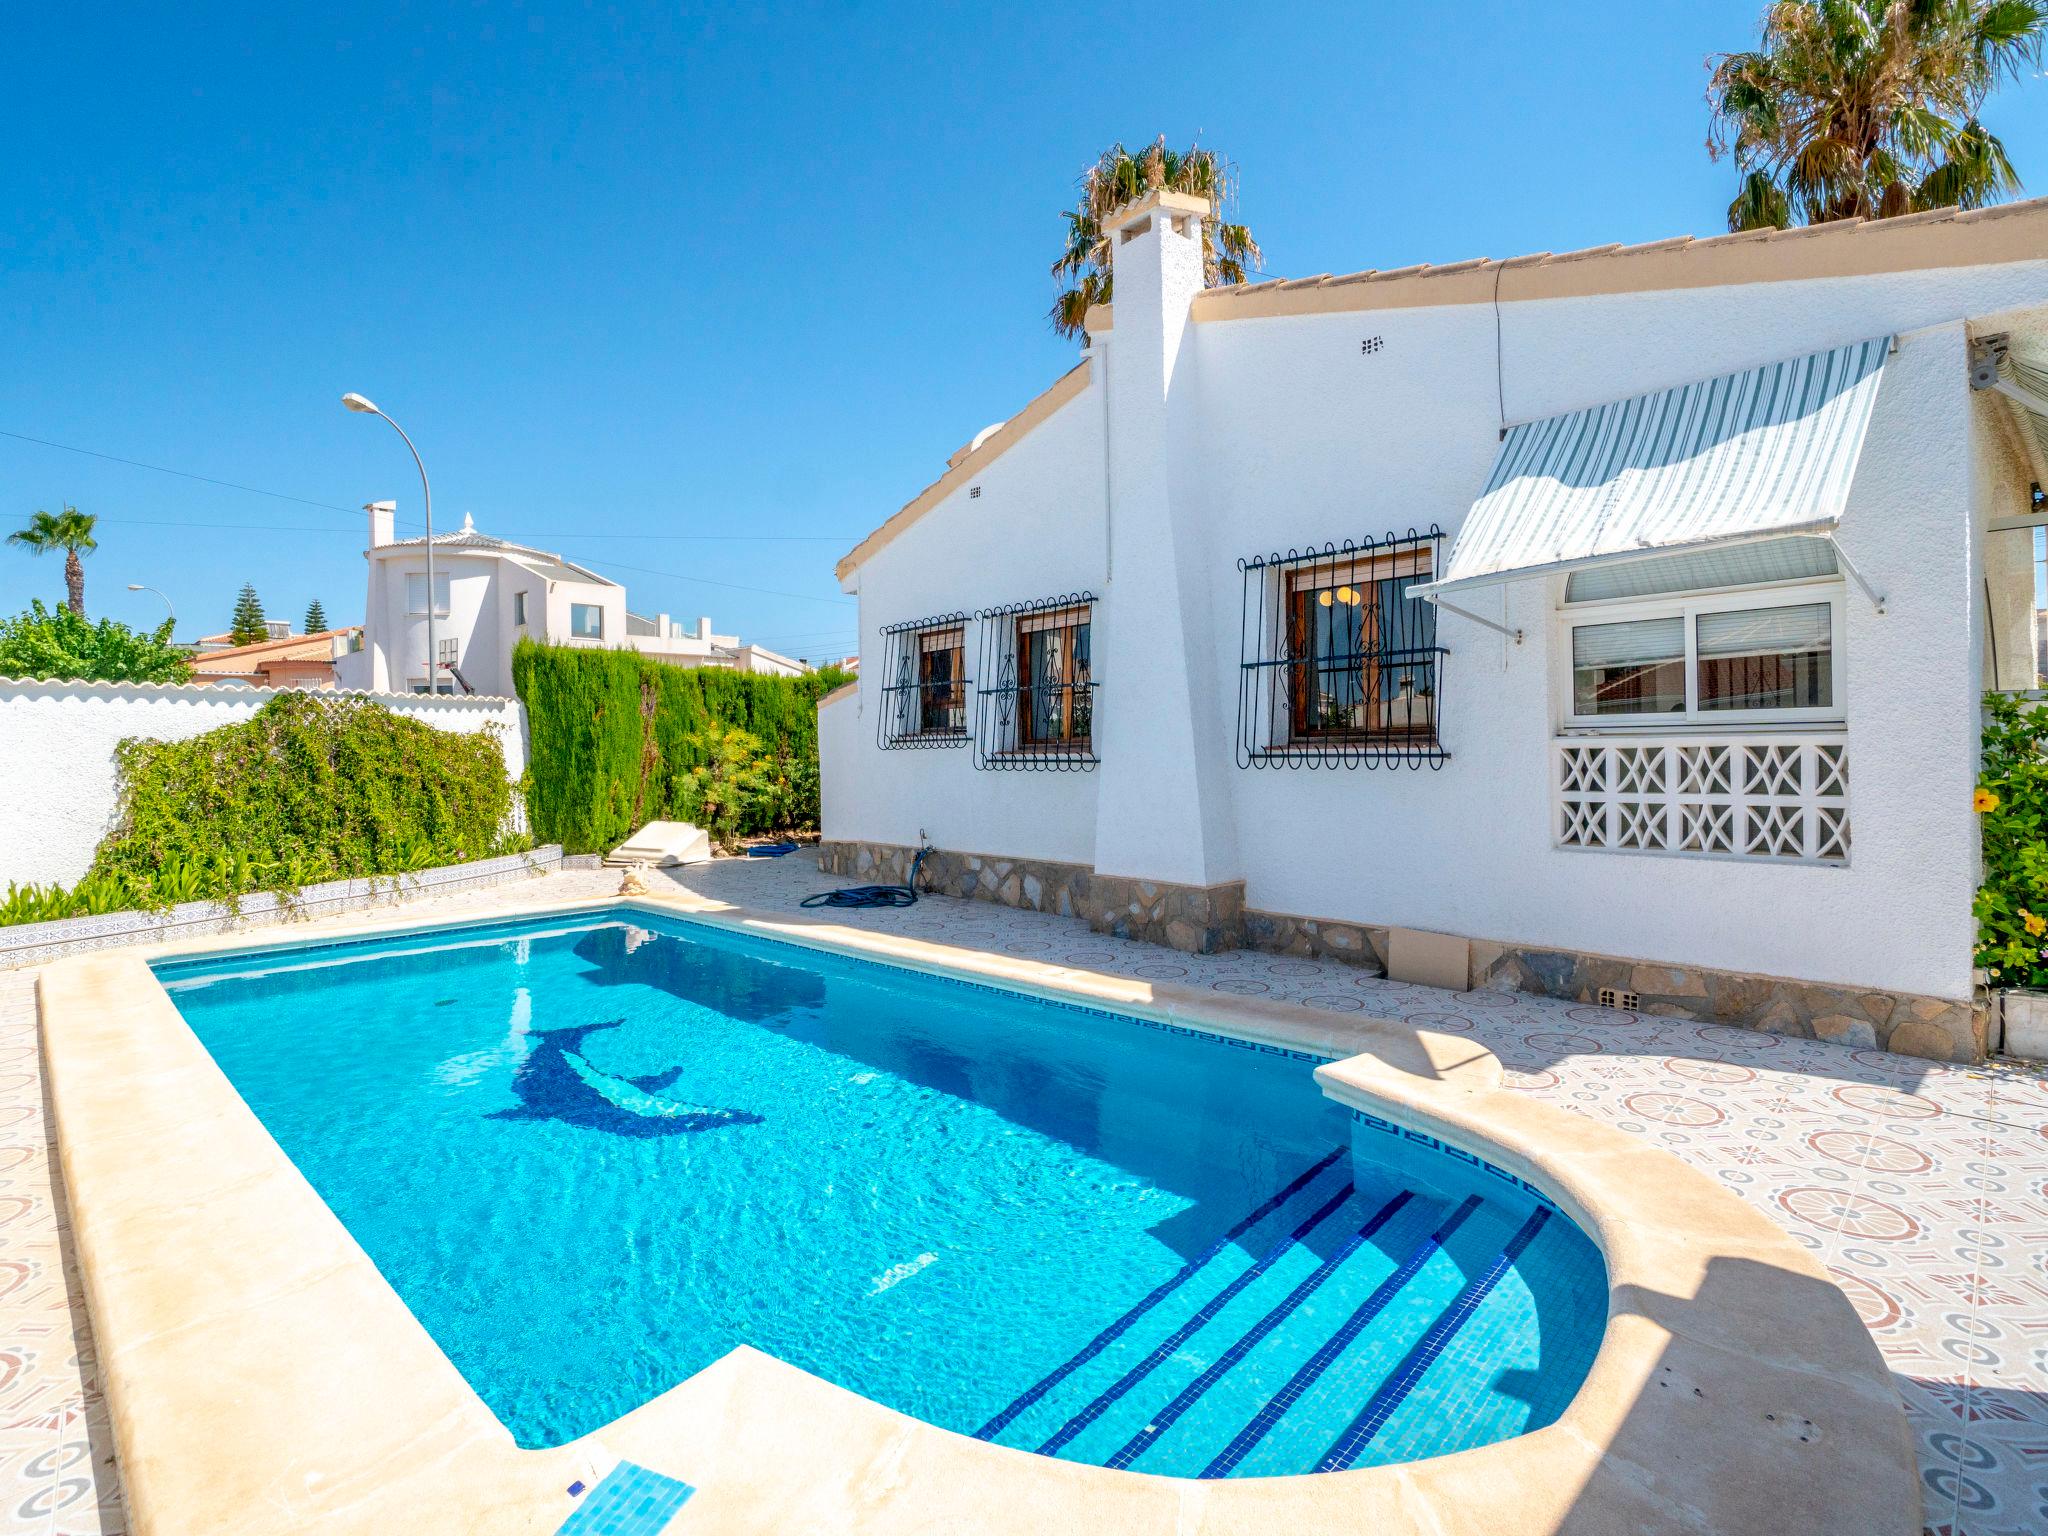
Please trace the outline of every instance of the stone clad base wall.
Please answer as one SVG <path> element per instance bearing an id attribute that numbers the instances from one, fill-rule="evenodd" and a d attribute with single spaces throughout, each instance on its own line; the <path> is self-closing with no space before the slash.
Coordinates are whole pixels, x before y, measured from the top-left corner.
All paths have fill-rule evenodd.
<path id="1" fill-rule="evenodd" d="M 1471 946 L 1473 987 L 1526 992 L 1596 1004 L 1602 988 L 1635 993 L 1640 1013 L 1680 1017 L 1945 1061 L 1979 1061 L 1987 1052 L 1988 1009 L 1968 1002 L 1550 949 L 1538 949 L 1474 940 Z"/>
<path id="2" fill-rule="evenodd" d="M 1241 947 L 1244 918 L 1242 882 L 1200 887 L 1101 875 L 1085 865 L 937 850 L 926 859 L 920 875 L 921 890 L 1081 918 L 1097 931 L 1152 942 L 1194 953 L 1216 953 Z M 916 849 L 895 845 L 827 841 L 820 844 L 820 869 L 865 883 L 906 884 Z"/>
<path id="3" fill-rule="evenodd" d="M 1471 988 L 1523 992 L 1594 1004 L 1603 988 L 1636 994 L 1640 1011 L 1947 1061 L 1980 1061 L 1987 1049 L 1988 1009 L 1975 1003 L 1471 939 Z M 1381 926 L 1262 911 L 1245 906 L 1242 883 L 1195 887 L 1101 875 L 1084 865 L 937 849 L 925 862 L 920 883 L 927 891 L 1082 918 L 1096 930 L 1202 954 L 1242 948 L 1342 962 L 1385 973 L 1389 929 Z M 820 845 L 820 869 L 865 883 L 905 883 L 916 849 L 888 844 L 828 840 Z"/>

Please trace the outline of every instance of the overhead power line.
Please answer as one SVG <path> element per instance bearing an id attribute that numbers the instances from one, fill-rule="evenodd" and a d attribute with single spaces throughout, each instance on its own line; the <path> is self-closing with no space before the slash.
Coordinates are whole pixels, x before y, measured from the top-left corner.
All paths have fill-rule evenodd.
<path id="1" fill-rule="evenodd" d="M 835 605 L 852 605 L 855 600 L 849 597 L 828 597 L 721 581 L 669 571 L 643 567 L 612 561 L 591 559 L 580 562 L 588 565 L 761 595 L 768 595 Z"/>
<path id="2" fill-rule="evenodd" d="M 0 429 L 0 436 L 59 450 L 253 494 L 309 506 L 352 513 L 358 509 L 228 481 L 200 474 L 149 463 L 7 430 Z"/>
<path id="3" fill-rule="evenodd" d="M 355 514 L 360 508 L 321 501 L 120 456 L 0 428 L 2 437 L 216 486 L 311 507 Z M 700 542 L 816 542 L 852 546 L 861 536 L 836 534 L 799 535 L 664 533 L 593 533 L 586 530 L 514 530 L 510 536 L 525 538 L 558 538 Z M 359 533 L 361 524 L 351 527 L 262 525 L 110 517 L 105 520 L 145 525 L 257 531 Z M 396 521 L 404 527 L 424 528 L 420 519 L 401 518 Z"/>

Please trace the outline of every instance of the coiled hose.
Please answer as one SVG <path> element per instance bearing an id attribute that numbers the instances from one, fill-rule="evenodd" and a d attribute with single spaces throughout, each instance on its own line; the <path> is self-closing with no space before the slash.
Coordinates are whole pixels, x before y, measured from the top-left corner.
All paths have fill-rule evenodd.
<path id="1" fill-rule="evenodd" d="M 875 884 L 843 888 L 815 894 L 801 900 L 800 906 L 807 908 L 829 907 L 862 909 L 904 907 L 915 904 L 918 899 L 917 883 L 921 866 L 933 850 L 926 846 L 914 856 L 907 883 L 902 885 L 883 885 Z"/>

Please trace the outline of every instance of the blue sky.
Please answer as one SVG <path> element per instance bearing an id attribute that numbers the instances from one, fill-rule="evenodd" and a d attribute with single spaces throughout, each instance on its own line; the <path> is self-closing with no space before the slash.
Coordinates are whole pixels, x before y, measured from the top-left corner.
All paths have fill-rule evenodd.
<path id="1" fill-rule="evenodd" d="M 946 453 L 1041 389 L 1074 355 L 1044 324 L 1062 208 L 1092 154 L 1110 140 L 1201 139 L 1240 163 L 1243 216 L 1281 276 L 1718 232 L 1734 177 L 1705 156 L 1704 57 L 1752 41 L 1761 0 L 1581 4 L 1405 6 L 656 7 L 551 4 L 22 8 L 0 59 L 10 137 L 0 188 L 0 452 L 0 526 L 68 501 L 101 516 L 101 549 L 87 561 L 91 611 L 153 624 L 162 604 L 125 583 L 161 586 L 177 604 L 181 637 L 224 627 L 237 588 L 253 580 L 273 617 L 298 618 L 315 595 L 335 623 L 361 617 L 363 501 L 392 496 L 416 519 L 418 482 L 395 434 L 337 404 L 360 389 L 408 427 L 434 475 L 437 519 L 541 543 L 625 581 L 635 610 L 696 616 L 798 656 L 835 656 L 853 647 L 853 610 L 830 576 L 837 555 L 940 473 Z M 1986 114 L 2036 188 L 2048 192 L 2048 82 L 2004 90 Z M 61 564 L 0 547 L 0 613 L 61 592 Z M 252 494 L 21 440 L 27 436 L 303 499 Z"/>

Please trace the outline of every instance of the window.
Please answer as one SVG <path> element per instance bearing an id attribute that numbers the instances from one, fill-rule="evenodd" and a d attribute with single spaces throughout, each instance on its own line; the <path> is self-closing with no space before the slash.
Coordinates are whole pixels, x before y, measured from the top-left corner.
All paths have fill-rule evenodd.
<path id="1" fill-rule="evenodd" d="M 1696 618 L 1696 696 L 1700 710 L 1779 710 L 1828 708 L 1833 704 L 1832 661 L 1833 627 L 1831 604 L 1821 603 L 1703 613 Z"/>
<path id="2" fill-rule="evenodd" d="M 980 611 L 982 650 L 976 733 L 976 765 L 987 768 L 1091 769 L 1098 763 L 1093 744 L 1093 705 L 1098 683 L 1092 667 L 1092 594 L 1083 593 Z"/>
<path id="3" fill-rule="evenodd" d="M 516 627 L 525 627 L 528 621 L 527 616 L 527 593 L 523 590 L 513 594 L 513 621 Z"/>
<path id="4" fill-rule="evenodd" d="M 1797 580 L 1811 580 L 1838 575 L 1839 565 L 1832 543 L 1822 537 L 1797 536 L 1755 540 L 1727 546 L 1604 564 L 1573 572 L 1567 579 L 1567 602 L 1611 601 L 1668 593 L 1689 593 Z"/>
<path id="5" fill-rule="evenodd" d="M 1406 734 L 1434 729 L 1430 702 L 1435 694 L 1435 608 L 1408 598 L 1408 589 L 1428 576 L 1428 558 L 1411 554 L 1309 567 L 1290 574 L 1286 684 L 1290 732 L 1297 737 Z"/>
<path id="6" fill-rule="evenodd" d="M 1833 551 L 1823 540 L 1792 538 L 1587 569 L 1567 578 L 1565 621 L 1570 672 L 1568 718 L 1576 724 L 1729 723 L 1768 719 L 1796 721 L 1838 718 L 1842 708 L 1836 653 L 1840 643 L 1842 592 Z M 1680 580 L 1720 580 L 1743 590 L 1677 592 L 1670 589 Z"/>
<path id="7" fill-rule="evenodd" d="M 1685 669 L 1685 625 L 1682 617 L 1676 616 L 1575 626 L 1572 630 L 1573 713 L 1582 716 L 1683 713 L 1686 706 Z"/>
<path id="8" fill-rule="evenodd" d="M 1433 528 L 1408 534 L 1239 561 L 1244 581 L 1237 761 L 1243 766 L 1430 764 L 1439 767 L 1445 758 L 1438 731 L 1444 649 L 1438 644 L 1434 606 L 1411 595 L 1436 569 L 1443 534 Z"/>
<path id="9" fill-rule="evenodd" d="M 413 572 L 406 575 L 407 611 L 409 616 L 424 616 L 427 608 L 427 579 L 424 572 Z M 445 618 L 449 616 L 450 576 L 445 572 L 436 572 L 434 576 L 434 617 Z"/>
<path id="10" fill-rule="evenodd" d="M 1019 745 L 1025 747 L 1087 747 L 1091 739 L 1092 703 L 1089 689 L 1091 626 L 1089 610 L 1082 607 L 1018 618 L 1016 648 L 1021 686 L 1019 702 Z"/>
<path id="11" fill-rule="evenodd" d="M 603 609 L 597 604 L 572 604 L 570 608 L 570 633 L 573 638 L 586 639 L 603 639 Z"/>
<path id="12" fill-rule="evenodd" d="M 887 627 L 882 633 L 885 650 L 879 744 L 885 748 L 909 746 L 954 746 L 967 744 L 967 680 L 965 665 L 965 615 L 957 613 Z"/>

